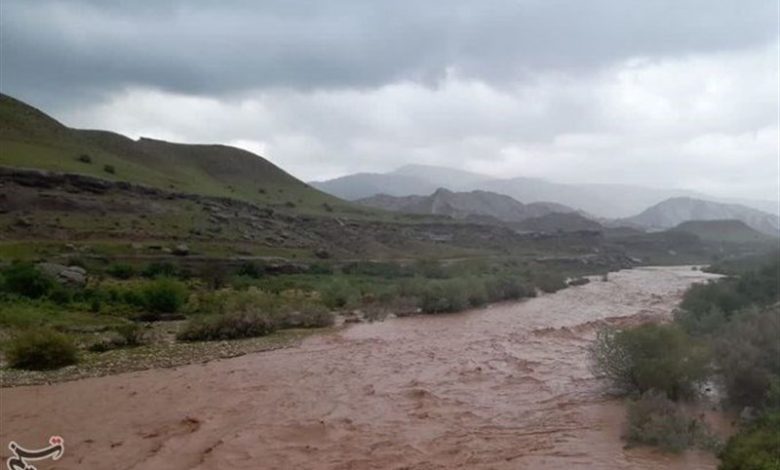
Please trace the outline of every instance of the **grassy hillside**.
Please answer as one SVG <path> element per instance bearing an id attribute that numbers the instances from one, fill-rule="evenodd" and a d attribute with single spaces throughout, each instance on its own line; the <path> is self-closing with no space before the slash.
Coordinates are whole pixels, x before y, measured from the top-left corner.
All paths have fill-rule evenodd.
<path id="1" fill-rule="evenodd" d="M 31 168 L 96 176 L 104 179 L 128 181 L 168 190 L 239 199 L 255 203 L 292 207 L 308 212 L 328 210 L 361 211 L 341 201 L 308 186 L 261 157 L 240 149 L 219 145 L 200 145 L 178 144 L 148 139 L 133 140 L 112 132 L 70 129 L 36 109 L 6 95 L 0 95 L 0 165 L 19 168 Z"/>

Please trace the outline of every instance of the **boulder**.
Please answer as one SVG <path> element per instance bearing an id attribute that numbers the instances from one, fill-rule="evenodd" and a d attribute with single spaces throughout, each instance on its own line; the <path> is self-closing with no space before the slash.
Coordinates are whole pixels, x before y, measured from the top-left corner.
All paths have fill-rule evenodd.
<path id="1" fill-rule="evenodd" d="M 183 243 L 175 246 L 172 251 L 173 254 L 179 256 L 184 256 L 188 255 L 190 251 L 188 245 Z"/>
<path id="2" fill-rule="evenodd" d="M 45 263 L 39 263 L 37 266 L 42 272 L 50 276 L 60 283 L 66 285 L 81 287 L 87 284 L 87 271 L 83 268 L 79 266 L 67 266 L 56 263 L 43 262 Z"/>

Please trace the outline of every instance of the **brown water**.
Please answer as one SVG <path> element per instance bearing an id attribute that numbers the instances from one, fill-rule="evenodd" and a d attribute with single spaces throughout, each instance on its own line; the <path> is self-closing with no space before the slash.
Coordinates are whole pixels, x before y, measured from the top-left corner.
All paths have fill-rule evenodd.
<path id="1" fill-rule="evenodd" d="M 507 303 L 460 314 L 406 318 L 353 326 L 337 333 L 313 337 L 298 347 L 174 369 L 155 370 L 46 386 L 24 387 L 0 390 L 0 444 L 6 458 L 10 439 L 33 447 L 55 433 L 65 437 L 66 455 L 58 462 L 41 462 L 38 468 L 143 469 L 220 469 L 229 468 L 320 469 L 583 468 L 606 469 L 641 468 L 716 468 L 715 458 L 695 451 L 672 457 L 647 449 L 624 450 L 620 438 L 624 409 L 622 402 L 604 397 L 602 385 L 589 371 L 587 348 L 596 328 L 604 323 L 623 324 L 668 315 L 686 286 L 711 276 L 685 267 L 638 269 L 611 274 L 609 282 L 598 281 L 521 303 Z"/>

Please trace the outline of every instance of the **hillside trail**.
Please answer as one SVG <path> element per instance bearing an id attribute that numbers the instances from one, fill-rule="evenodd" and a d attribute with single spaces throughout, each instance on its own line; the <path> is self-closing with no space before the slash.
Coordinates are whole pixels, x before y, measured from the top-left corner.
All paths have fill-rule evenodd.
<path id="1" fill-rule="evenodd" d="M 696 450 L 673 456 L 645 448 L 624 449 L 620 437 L 625 405 L 604 394 L 604 383 L 592 376 L 587 349 L 600 325 L 635 323 L 669 315 L 687 286 L 714 276 L 686 267 L 651 267 L 611 273 L 608 282 L 599 281 L 521 302 L 504 303 L 458 314 L 410 317 L 348 327 L 334 333 L 312 336 L 297 347 L 170 369 L 161 369 L 40 386 L 20 387 L 0 390 L 0 452 L 7 459 L 9 440 L 33 447 L 57 433 L 65 438 L 66 453 L 58 462 L 40 461 L 38 469 L 88 468 L 93 469 L 559 469 L 715 469 L 715 457 Z"/>

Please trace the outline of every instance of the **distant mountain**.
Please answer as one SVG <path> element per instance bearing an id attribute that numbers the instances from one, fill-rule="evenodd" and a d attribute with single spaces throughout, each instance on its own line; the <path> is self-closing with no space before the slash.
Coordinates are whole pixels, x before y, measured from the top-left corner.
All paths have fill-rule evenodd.
<path id="1" fill-rule="evenodd" d="M 697 220 L 684 222 L 668 231 L 691 233 L 698 236 L 704 241 L 719 242 L 746 243 L 759 243 L 772 241 L 774 238 L 764 233 L 758 231 L 750 227 L 741 220 Z"/>
<path id="2" fill-rule="evenodd" d="M 553 233 L 557 232 L 592 231 L 603 231 L 602 225 L 595 221 L 575 212 L 564 213 L 558 212 L 554 212 L 527 219 L 521 222 L 514 227 L 533 232 L 542 232 Z"/>
<path id="3" fill-rule="evenodd" d="M 625 219 L 626 223 L 657 230 L 668 229 L 688 221 L 737 220 L 744 222 L 748 227 L 765 234 L 776 236 L 780 233 L 780 217 L 738 204 L 729 204 L 707 201 L 686 197 L 679 197 L 666 200 L 647 209 L 638 215 Z"/>
<path id="4" fill-rule="evenodd" d="M 539 202 L 528 204 L 521 203 L 508 196 L 485 191 L 455 192 L 441 188 L 426 196 L 414 196 L 398 197 L 382 194 L 355 201 L 363 205 L 386 210 L 419 214 L 446 215 L 454 218 L 463 219 L 476 216 L 493 218 L 506 222 L 519 222 L 524 220 L 549 214 L 555 212 L 570 213 L 575 212 L 573 208 L 554 203 Z"/>
<path id="5" fill-rule="evenodd" d="M 340 198 L 353 201 L 379 194 L 384 194 L 392 196 L 424 195 L 429 194 L 436 190 L 439 186 L 427 180 L 408 175 L 368 173 L 358 173 L 324 181 L 313 181 L 308 183 L 314 188 Z"/>
<path id="6" fill-rule="evenodd" d="M 427 165 L 412 164 L 403 166 L 390 173 L 396 175 L 409 176 L 426 181 L 439 187 L 446 188 L 455 191 L 466 189 L 472 189 L 476 187 L 481 183 L 494 179 L 493 177 L 452 168 Z"/>
<path id="7" fill-rule="evenodd" d="M 450 168 L 422 165 L 407 165 L 389 173 L 355 174 L 327 181 L 309 183 L 314 187 L 328 193 L 349 200 L 363 199 L 380 193 L 394 196 L 427 195 L 440 187 L 459 192 L 481 190 L 507 195 L 523 203 L 546 201 L 566 205 L 603 218 L 627 218 L 651 206 L 671 198 L 686 197 L 729 203 L 738 203 L 777 214 L 778 204 L 771 201 L 740 201 L 724 200 L 686 190 L 650 188 L 637 186 L 609 184 L 561 184 L 540 179 L 523 177 L 503 179 L 497 179 L 484 175 Z"/>

